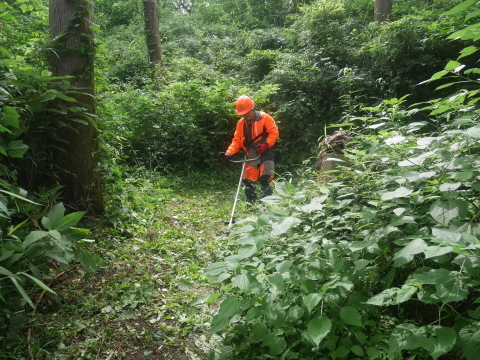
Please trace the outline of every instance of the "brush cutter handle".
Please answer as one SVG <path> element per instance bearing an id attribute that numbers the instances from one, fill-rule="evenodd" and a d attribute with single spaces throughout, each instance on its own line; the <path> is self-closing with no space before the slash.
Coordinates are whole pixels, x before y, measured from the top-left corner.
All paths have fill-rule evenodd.
<path id="1" fill-rule="evenodd" d="M 231 160 L 230 158 L 230 162 L 235 163 L 246 163 L 252 161 L 254 161 L 260 159 L 260 154 L 258 157 L 249 159 L 237 160 Z"/>

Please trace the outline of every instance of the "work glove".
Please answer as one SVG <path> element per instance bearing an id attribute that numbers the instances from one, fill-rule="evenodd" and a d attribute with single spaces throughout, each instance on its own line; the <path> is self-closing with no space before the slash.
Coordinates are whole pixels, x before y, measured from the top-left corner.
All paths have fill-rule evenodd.
<path id="1" fill-rule="evenodd" d="M 231 155 L 228 153 L 223 152 L 219 152 L 219 158 L 223 161 L 227 162 L 231 159 Z"/>
<path id="2" fill-rule="evenodd" d="M 269 147 L 268 143 L 263 143 L 255 145 L 255 149 L 258 154 L 261 154 L 266 151 Z"/>

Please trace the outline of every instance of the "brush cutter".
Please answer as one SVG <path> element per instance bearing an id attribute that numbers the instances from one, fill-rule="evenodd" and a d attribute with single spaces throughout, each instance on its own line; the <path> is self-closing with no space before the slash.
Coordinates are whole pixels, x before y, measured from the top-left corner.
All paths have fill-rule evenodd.
<path id="1" fill-rule="evenodd" d="M 242 168 L 239 181 L 238 184 L 236 193 L 232 210 L 230 219 L 228 223 L 228 230 L 230 230 L 233 224 L 235 210 L 238 199 L 239 193 L 241 186 L 242 181 L 246 163 L 252 161 L 259 160 L 260 156 L 251 159 L 247 159 L 247 155 L 244 156 L 246 157 L 242 160 L 230 160 L 230 162 L 237 163 L 242 163 Z"/>

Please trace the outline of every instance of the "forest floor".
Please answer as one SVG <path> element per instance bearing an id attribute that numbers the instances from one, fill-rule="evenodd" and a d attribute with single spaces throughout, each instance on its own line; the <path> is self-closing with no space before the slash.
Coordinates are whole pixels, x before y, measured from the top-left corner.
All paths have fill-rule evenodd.
<path id="1" fill-rule="evenodd" d="M 183 189 L 148 191 L 154 188 L 152 184 L 142 189 L 138 187 L 128 202 L 134 209 L 129 211 L 130 223 L 120 230 L 118 224 L 110 229 L 94 230 L 97 247 L 95 251 L 102 262 L 97 272 L 87 279 L 75 268 L 52 285 L 58 296 L 46 296 L 41 302 L 36 314 L 34 323 L 41 326 L 31 327 L 32 338 L 28 340 L 32 359 L 175 359 L 205 359 L 210 340 L 209 326 L 212 316 L 212 301 L 215 292 L 202 274 L 204 268 L 216 260 L 217 251 L 228 238 L 226 222 L 229 218 L 236 188 L 232 182 L 220 190 L 214 186 L 189 186 L 187 190 Z M 241 213 L 246 205 L 239 203 L 237 210 Z"/>

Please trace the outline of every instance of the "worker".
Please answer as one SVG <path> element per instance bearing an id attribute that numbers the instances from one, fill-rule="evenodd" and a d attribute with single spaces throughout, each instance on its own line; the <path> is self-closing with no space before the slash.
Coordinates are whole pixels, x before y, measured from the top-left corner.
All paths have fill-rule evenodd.
<path id="1" fill-rule="evenodd" d="M 246 162 L 242 181 L 245 188 L 245 194 L 248 202 L 252 204 L 257 201 L 255 182 L 259 181 L 260 185 L 261 198 L 272 194 L 272 190 L 270 184 L 274 176 L 275 166 L 274 160 L 275 154 L 275 145 L 279 136 L 279 132 L 274 120 L 271 116 L 264 112 L 257 111 L 254 106 L 254 101 L 249 97 L 244 95 L 239 97 L 236 103 L 236 113 L 242 117 L 237 124 L 233 139 L 226 152 L 221 152 L 220 156 L 222 160 L 227 161 L 241 149 L 245 151 L 248 159 L 259 159 Z"/>

